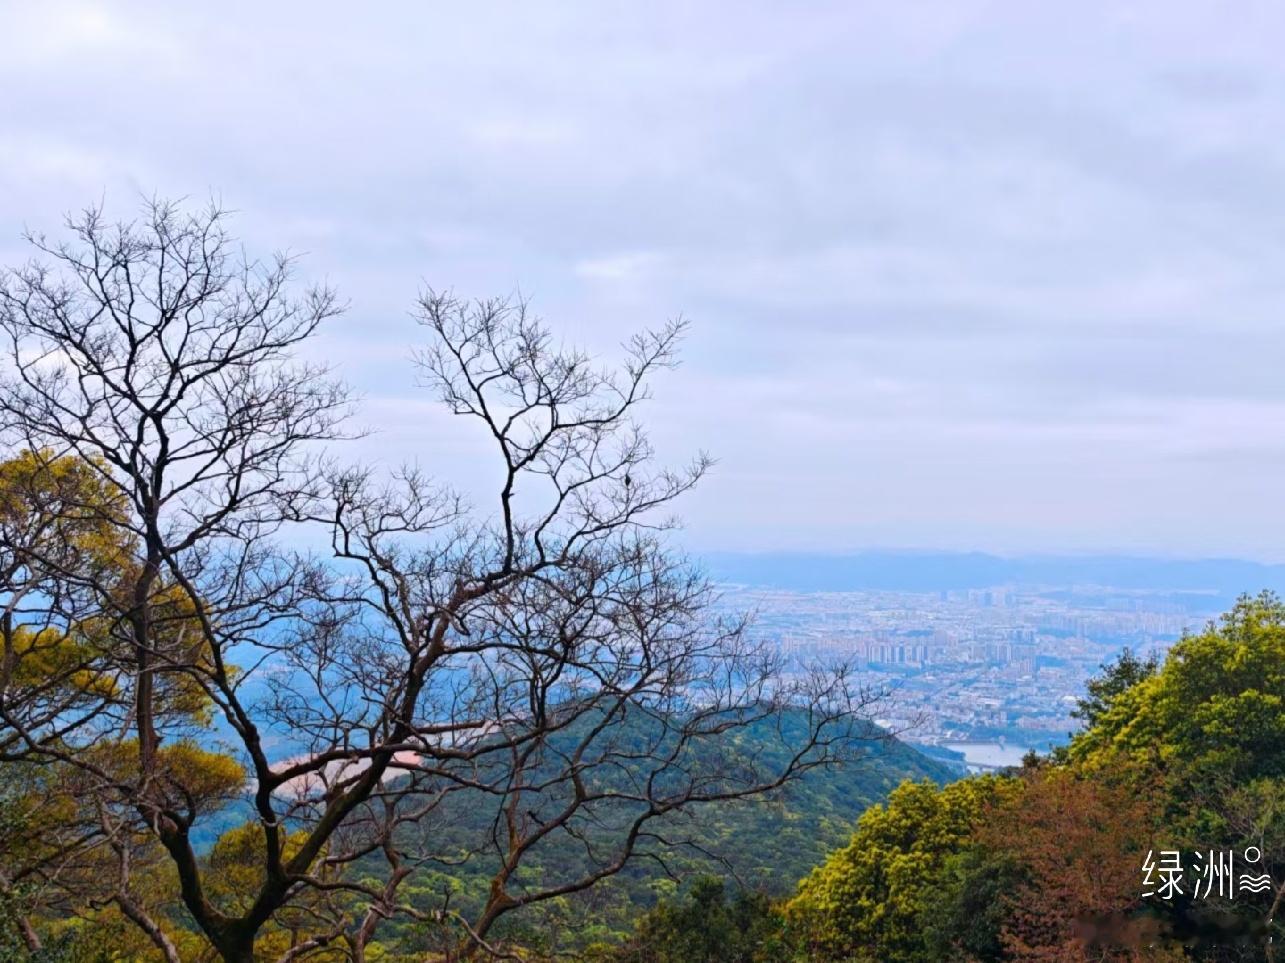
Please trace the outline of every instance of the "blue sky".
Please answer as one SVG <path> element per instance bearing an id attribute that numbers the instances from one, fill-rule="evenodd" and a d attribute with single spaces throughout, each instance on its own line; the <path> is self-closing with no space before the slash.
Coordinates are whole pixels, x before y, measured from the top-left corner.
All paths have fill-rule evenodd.
<path id="1" fill-rule="evenodd" d="M 478 442 L 432 408 L 405 358 L 418 337 L 407 311 L 423 282 L 473 296 L 521 291 L 555 328 L 607 358 L 628 331 L 681 313 L 694 322 L 682 369 L 663 378 L 647 415 L 662 451 L 676 461 L 703 447 L 720 459 L 713 476 L 682 508 L 696 549 L 840 549 L 891 546 L 1027 551 L 1106 550 L 1284 559 L 1285 359 L 1285 8 L 1267 4 L 808 3 L 258 4 L 14 3 L 0 8 L 0 259 L 21 259 L 20 229 L 53 226 L 59 213 L 105 196 L 110 211 L 128 216 L 142 194 L 221 196 L 251 249 L 303 251 L 302 275 L 332 280 L 353 306 L 317 345 L 365 395 L 364 420 L 380 430 L 354 457 L 409 457 L 465 487 L 489 486 Z"/>

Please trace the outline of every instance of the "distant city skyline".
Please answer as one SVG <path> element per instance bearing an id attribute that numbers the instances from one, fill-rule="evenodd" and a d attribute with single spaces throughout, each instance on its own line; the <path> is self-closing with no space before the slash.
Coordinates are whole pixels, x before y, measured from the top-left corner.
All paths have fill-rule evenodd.
<path id="1" fill-rule="evenodd" d="M 882 709 L 881 724 L 916 743 L 955 748 L 981 743 L 991 750 L 998 739 L 1016 748 L 1005 764 L 1016 764 L 1026 748 L 1059 744 L 1081 724 L 1072 715 L 1087 680 L 1127 648 L 1142 655 L 1163 652 L 1186 632 L 1198 631 L 1219 605 L 1210 598 L 1181 597 L 1125 587 L 1076 589 L 1062 587 L 934 591 L 876 590 L 802 591 L 779 588 L 728 587 L 724 601 L 732 611 L 756 611 L 753 631 L 773 640 L 792 664 L 807 665 L 816 660 L 844 662 L 860 669 L 865 685 L 887 686 L 894 696 Z"/>
<path id="2" fill-rule="evenodd" d="M 26 259 L 22 228 L 55 229 L 61 212 L 104 200 L 112 217 L 132 216 L 142 195 L 221 197 L 251 252 L 299 251 L 301 279 L 329 279 L 352 305 L 316 348 L 365 396 L 360 421 L 379 430 L 348 455 L 378 461 L 394 451 L 468 490 L 495 484 L 473 467 L 488 440 L 467 434 L 418 387 L 407 357 L 419 334 L 407 314 L 422 283 L 473 296 L 522 293 L 557 332 L 607 360 L 630 331 L 681 314 L 693 321 L 681 368 L 660 378 L 645 414 L 662 457 L 675 463 L 704 448 L 720 461 L 702 487 L 679 506 L 692 550 L 978 549 L 1000 553 L 1083 552 L 1285 560 L 1285 315 L 1285 68 L 1278 51 L 1285 9 L 1165 3 L 1041 6 L 1017 3 L 811 4 L 806 18 L 782 3 L 456 6 L 229 3 L 207 8 L 128 1 L 7 5 L 1 18 L 0 265 Z"/>

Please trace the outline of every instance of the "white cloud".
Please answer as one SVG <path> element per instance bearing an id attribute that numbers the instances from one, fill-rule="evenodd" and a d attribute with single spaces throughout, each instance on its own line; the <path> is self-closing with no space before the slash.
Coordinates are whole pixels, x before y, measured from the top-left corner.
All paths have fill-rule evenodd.
<path id="1" fill-rule="evenodd" d="M 361 451 L 379 459 L 396 450 L 467 481 L 488 476 L 454 422 L 433 417 L 404 356 L 422 334 L 406 316 L 422 283 L 478 295 L 523 292 L 559 331 L 608 357 L 627 332 L 681 313 L 695 320 L 682 369 L 664 379 L 649 414 L 663 449 L 678 459 L 703 446 L 723 460 L 686 510 L 697 544 L 906 544 L 1030 548 L 1146 546 L 1167 550 L 1278 552 L 1285 526 L 1268 512 L 1285 442 L 1283 223 L 1285 68 L 1276 49 L 1285 11 L 1264 5 L 1237 16 L 1195 3 L 1054 5 L 947 1 L 918 5 L 736 3 L 471 7 L 394 3 L 373 10 L 329 3 L 183 5 L 124 0 L 110 4 L 9 4 L 0 15 L 0 84 L 17 93 L 0 106 L 0 258 L 24 256 L 13 240 L 24 225 L 53 226 L 59 213 L 102 197 L 126 215 L 139 192 L 220 196 L 246 214 L 240 223 L 250 247 L 306 250 L 302 271 L 335 281 L 354 309 L 314 347 L 356 381 L 382 434 Z"/>
<path id="2" fill-rule="evenodd" d="M 573 272 L 576 276 L 590 280 L 610 282 L 637 282 L 648 279 L 663 269 L 665 260 L 662 255 L 652 252 L 637 252 L 620 254 L 582 260 L 573 265 Z"/>
<path id="3" fill-rule="evenodd" d="M 159 29 L 156 18 L 124 15 L 124 7 L 92 2 L 52 2 L 35 4 L 13 4 L 6 16 L 6 30 L 0 33 L 8 41 L 0 40 L 0 50 L 12 66 L 31 67 L 65 67 L 68 62 L 77 63 L 87 58 L 95 65 L 108 57 L 159 57 L 170 63 L 176 63 L 181 54 L 174 37 Z"/>

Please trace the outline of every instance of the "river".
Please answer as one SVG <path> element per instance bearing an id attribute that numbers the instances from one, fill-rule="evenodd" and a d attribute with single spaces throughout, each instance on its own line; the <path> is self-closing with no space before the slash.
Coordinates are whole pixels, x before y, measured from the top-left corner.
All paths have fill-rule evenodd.
<path id="1" fill-rule="evenodd" d="M 991 769 L 1021 765 L 1022 757 L 1029 751 L 1028 747 L 1012 743 L 982 742 L 945 743 L 945 748 L 962 753 L 968 765 L 986 769 Z"/>

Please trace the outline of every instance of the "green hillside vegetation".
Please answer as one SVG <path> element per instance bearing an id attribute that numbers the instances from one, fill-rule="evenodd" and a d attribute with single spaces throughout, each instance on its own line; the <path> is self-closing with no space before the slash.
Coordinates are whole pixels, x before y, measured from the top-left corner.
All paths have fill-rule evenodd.
<path id="1" fill-rule="evenodd" d="M 757 900 L 787 897 L 798 880 L 851 834 L 861 811 L 880 801 L 906 780 L 939 784 L 956 777 L 957 771 L 872 728 L 870 737 L 852 745 L 857 757 L 847 764 L 812 771 L 798 781 L 763 797 L 704 806 L 666 822 L 663 831 L 671 846 L 654 845 L 623 872 L 587 892 L 528 907 L 497 925 L 497 933 L 534 952 L 579 951 L 618 943 L 630 935 L 640 914 L 677 895 L 681 884 L 712 874 L 728 876 L 728 893 L 747 893 Z M 465 864 L 421 871 L 407 882 L 404 898 L 426 910 L 442 904 L 448 893 L 450 906 L 469 912 L 484 900 L 496 863 L 485 851 L 470 855 Z M 449 800 L 417 829 L 424 838 L 406 848 L 443 854 L 466 853 L 488 835 L 496 810 L 478 808 L 473 797 L 466 806 Z M 586 866 L 583 849 L 557 836 L 524 865 L 520 884 L 536 889 L 578 875 Z M 765 720 L 747 727 L 730 742 L 727 753 L 772 766 L 791 743 L 781 739 L 777 720 Z M 425 938 L 420 928 L 409 924 L 386 930 L 380 940 L 391 947 Z M 786 718 L 787 735 L 792 721 L 800 739 L 807 730 L 800 718 Z M 569 742 L 579 735 L 573 730 L 562 737 Z"/>
<path id="2" fill-rule="evenodd" d="M 1280 921 L 1285 879 L 1285 604 L 1272 594 L 1243 598 L 1218 622 L 1176 644 L 1162 663 L 1125 654 L 1091 683 L 1078 711 L 1086 726 L 1065 748 L 1002 774 L 952 780 L 953 770 L 872 729 L 856 764 L 819 769 L 783 790 L 756 799 L 695 808 L 666 828 L 666 838 L 686 845 L 657 845 L 630 868 L 587 892 L 530 907 L 503 921 L 495 936 L 531 961 L 570 954 L 601 963 L 922 963 L 929 961 L 1268 961 L 1284 936 Z M 483 901 L 494 863 L 482 846 L 496 813 L 447 798 L 447 803 L 416 828 L 415 847 L 442 855 L 473 853 L 462 864 L 425 867 L 409 881 L 403 896 L 426 911 L 444 904 L 467 911 Z M 1255 867 L 1273 880 L 1266 892 L 1202 895 L 1202 873 L 1191 854 L 1230 851 L 1242 856 L 1250 846 L 1262 854 Z M 722 764 L 769 763 L 790 744 L 792 718 L 746 727 L 728 746 Z M 398 922 L 382 931 L 368 958 L 384 962 L 422 958 L 435 939 L 430 923 Z M 517 885 L 541 888 L 584 869 L 582 853 L 565 842 L 534 853 Z M 1185 870 L 1171 899 L 1144 895 L 1144 862 L 1163 851 L 1181 851 Z M 45 955 L 50 960 L 101 959 L 101 927 Z M 230 881 L 241 871 L 235 829 L 214 850 Z M 22 820 L 4 831 L 21 834 Z"/>
<path id="3" fill-rule="evenodd" d="M 716 884 L 708 882 L 648 915 L 613 960 L 655 963 L 686 961 L 684 924 L 703 928 L 694 911 L 705 904 L 713 915 L 759 913 L 750 928 L 766 936 L 751 943 L 728 941 L 702 958 L 713 963 L 795 960 L 905 963 L 950 960 L 997 961 L 1271 960 L 1285 935 L 1280 919 L 1285 887 L 1285 605 L 1271 593 L 1242 598 L 1218 623 L 1177 643 L 1162 664 L 1126 654 L 1091 685 L 1079 711 L 1087 726 L 1066 748 L 1001 776 L 974 777 L 942 787 L 929 783 L 905 784 L 864 815 L 849 842 L 803 879 L 793 897 L 783 902 L 713 899 Z M 1232 851 L 1240 861 L 1247 850 L 1261 853 L 1253 872 L 1269 874 L 1273 884 L 1263 893 L 1207 891 L 1209 854 Z M 1144 862 L 1166 850 L 1184 854 L 1179 894 L 1144 896 Z"/>

